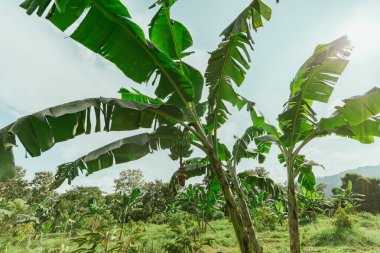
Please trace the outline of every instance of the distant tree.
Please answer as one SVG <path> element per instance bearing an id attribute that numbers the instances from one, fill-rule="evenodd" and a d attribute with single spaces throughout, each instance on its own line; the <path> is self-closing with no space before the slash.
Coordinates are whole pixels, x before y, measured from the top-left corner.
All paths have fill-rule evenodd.
<path id="1" fill-rule="evenodd" d="M 31 190 L 31 201 L 34 203 L 40 203 L 46 199 L 47 197 L 53 193 L 53 191 L 50 187 L 54 181 L 54 176 L 52 172 L 48 171 L 43 171 L 39 172 L 36 172 L 33 180 L 32 180 L 30 184 Z"/>
<path id="2" fill-rule="evenodd" d="M 365 211 L 375 213 L 380 213 L 380 179 L 376 178 L 366 177 L 358 174 L 354 174 L 348 173 L 342 179 L 342 188 L 346 188 L 350 180 L 352 183 L 352 192 L 363 195 L 363 199 L 357 207 L 358 211 Z"/>
<path id="3" fill-rule="evenodd" d="M 141 218 L 145 219 L 153 216 L 164 211 L 174 200 L 174 196 L 170 187 L 169 183 L 163 182 L 160 180 L 156 180 L 152 182 L 145 183 L 142 188 L 142 196 L 141 201 L 144 209 L 143 216 Z"/>
<path id="4" fill-rule="evenodd" d="M 0 197 L 3 198 L 8 201 L 18 199 L 27 199 L 27 196 L 28 198 L 30 192 L 28 187 L 29 185 L 26 179 L 24 178 L 26 173 L 25 169 L 19 166 L 16 166 L 16 176 L 10 180 L 6 182 L 0 182 Z"/>
<path id="5" fill-rule="evenodd" d="M 333 194 L 332 199 L 333 199 L 336 210 L 340 209 L 338 208 L 343 208 L 347 211 L 355 212 L 360 205 L 363 200 L 364 195 L 357 193 L 353 192 L 353 185 L 351 180 L 347 180 L 347 184 L 342 184 L 342 188 L 333 188 L 332 191 Z"/>
<path id="6" fill-rule="evenodd" d="M 54 215 L 59 221 L 64 220 L 72 219 L 73 220 L 79 220 L 80 216 L 86 212 L 88 207 L 92 204 L 95 199 L 99 204 L 104 198 L 102 192 L 98 187 L 88 187 L 78 186 L 62 194 L 57 204 L 56 209 L 56 214 Z"/>
<path id="7" fill-rule="evenodd" d="M 327 186 L 328 185 L 324 183 L 320 183 L 315 186 L 315 191 L 318 192 L 319 195 L 325 195 L 324 192 Z"/>
<path id="8" fill-rule="evenodd" d="M 267 177 L 269 176 L 269 172 L 264 168 L 266 167 L 261 166 L 257 166 L 253 171 L 254 174 L 260 177 Z"/>
<path id="9" fill-rule="evenodd" d="M 119 174 L 119 178 L 114 180 L 115 186 L 115 192 L 119 194 L 124 195 L 124 194 L 128 195 L 132 193 L 133 189 L 142 187 L 144 182 L 142 171 L 139 169 L 129 169 L 124 171 L 123 171 Z"/>

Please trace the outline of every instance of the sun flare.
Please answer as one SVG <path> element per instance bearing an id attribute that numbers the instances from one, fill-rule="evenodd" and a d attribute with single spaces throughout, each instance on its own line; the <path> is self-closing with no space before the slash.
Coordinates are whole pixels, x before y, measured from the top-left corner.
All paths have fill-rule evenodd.
<path id="1" fill-rule="evenodd" d="M 360 15 L 356 15 L 350 18 L 343 26 L 341 30 L 343 33 L 348 35 L 354 47 L 354 54 L 362 56 L 367 56 L 371 54 L 379 47 L 380 43 L 380 33 L 379 29 L 380 23 L 380 16 L 372 16 L 364 14 Z"/>

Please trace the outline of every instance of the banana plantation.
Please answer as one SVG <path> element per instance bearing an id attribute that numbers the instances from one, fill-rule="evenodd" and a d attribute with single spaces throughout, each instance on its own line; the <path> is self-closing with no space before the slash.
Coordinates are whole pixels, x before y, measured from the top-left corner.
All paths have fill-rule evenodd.
<path id="1" fill-rule="evenodd" d="M 368 146 L 380 163 L 375 144 L 380 136 L 380 87 L 380 71 L 374 74 L 369 85 L 362 93 L 341 99 L 338 88 L 349 82 L 349 72 L 356 70 L 349 63 L 357 47 L 350 37 L 342 34 L 328 41 L 315 41 L 312 53 L 308 55 L 290 53 L 289 58 L 300 57 L 302 64 L 284 80 L 288 93 L 280 94 L 283 106 L 276 115 L 264 114 L 255 91 L 270 89 L 265 100 L 271 104 L 277 89 L 264 83 L 258 84 L 248 78 L 249 72 L 254 74 L 260 64 L 255 58 L 262 34 L 271 29 L 271 24 L 282 20 L 274 18 L 288 5 L 285 1 L 262 0 L 245 1 L 245 6 L 221 31 L 219 41 L 207 55 L 206 61 L 194 65 L 197 46 L 190 32 L 197 34 L 189 23 L 188 29 L 172 14 L 177 7 L 192 9 L 194 3 L 172 0 L 147 1 L 151 15 L 147 26 L 137 12 L 133 14 L 128 1 L 114 0 L 27 0 L 12 3 L 38 23 L 47 23 L 52 36 L 60 33 L 61 38 L 104 61 L 126 78 L 115 93 L 115 97 L 86 97 L 61 104 L 57 103 L 37 112 L 13 119 L 0 127 L 0 252 L 163 252 L 174 253 L 217 252 L 268 253 L 335 252 L 380 252 L 380 180 L 348 173 L 330 193 L 325 191 L 326 185 L 318 183 L 317 170 L 332 175 L 329 169 L 336 160 L 350 159 L 326 153 L 322 160 L 316 162 L 310 147 L 331 140 L 355 147 Z M 83 152 L 74 160 L 55 161 L 58 167 L 34 173 L 30 179 L 28 166 L 18 162 L 20 149 L 32 161 L 52 149 L 63 146 L 74 139 L 84 140 L 84 135 L 97 135 L 101 131 L 106 138 L 114 132 L 122 133 L 124 137 L 115 141 L 111 136 L 107 145 L 99 146 L 91 142 L 92 152 Z M 102 184 L 81 186 L 82 178 L 91 178 L 99 173 L 114 173 L 115 167 L 130 168 L 128 163 L 149 160 L 152 155 L 160 155 L 163 162 L 147 168 L 122 170 L 113 180 L 112 191 L 105 191 Z M 147 180 L 144 174 L 145 169 L 153 171 L 156 178 L 169 171 L 170 180 Z M 278 75 L 282 66 L 274 65 L 267 72 L 268 76 Z M 43 82 L 45 72 L 42 68 L 36 75 Z M 276 171 L 266 166 L 268 162 L 277 165 Z M 222 2 L 207 12 L 217 12 Z M 267 50 L 266 58 L 277 58 Z M 57 66 L 60 72 L 67 73 L 64 66 Z M 282 32 L 275 40 L 281 43 Z M 235 125 L 245 128 L 237 132 Z M 175 167 L 167 166 L 167 158 Z M 75 85 L 82 86 L 80 78 Z M 366 164 L 365 158 L 356 158 Z M 96 91 L 97 82 L 91 85 Z M 282 53 L 288 53 L 285 45 Z"/>

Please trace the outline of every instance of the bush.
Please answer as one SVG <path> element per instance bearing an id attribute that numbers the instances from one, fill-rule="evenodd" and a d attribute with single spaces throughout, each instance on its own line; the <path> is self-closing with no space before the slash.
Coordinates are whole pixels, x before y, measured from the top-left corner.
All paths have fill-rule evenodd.
<path id="1" fill-rule="evenodd" d="M 25 244 L 28 248 L 31 241 L 31 240 L 35 238 L 37 234 L 37 232 L 34 227 L 35 227 L 35 223 L 33 222 L 26 222 L 28 223 L 17 224 L 17 225 L 12 227 L 11 232 L 13 236 L 13 243 L 16 244 L 20 245 Z"/>
<path id="2" fill-rule="evenodd" d="M 376 216 L 369 212 L 358 212 L 357 215 L 359 217 L 366 220 L 376 220 Z"/>
<path id="3" fill-rule="evenodd" d="M 334 215 L 333 224 L 338 228 L 343 228 L 341 229 L 347 228 L 351 228 L 353 222 L 350 216 L 345 210 L 346 209 L 341 208 L 339 205 Z"/>
<path id="4" fill-rule="evenodd" d="M 367 212 L 361 212 L 357 213 L 357 219 L 354 221 L 357 221 L 359 226 L 364 227 L 373 227 L 378 225 L 378 221 L 376 217 L 376 216 L 371 213 Z"/>
<path id="5" fill-rule="evenodd" d="M 167 218 L 165 214 L 161 213 L 156 213 L 158 214 L 155 214 L 150 218 L 146 221 L 156 224 L 163 224 L 167 222 Z"/>
<path id="6" fill-rule="evenodd" d="M 163 248 L 169 253 L 188 253 L 197 252 L 201 247 L 205 243 L 200 240 L 199 236 L 199 232 L 190 214 L 186 212 L 181 211 L 173 213 L 169 216 L 168 220 L 168 224 L 171 230 L 175 235 L 175 239 L 164 244 Z"/>
<path id="7" fill-rule="evenodd" d="M 278 219 L 276 215 L 273 211 L 269 206 L 264 206 L 260 207 L 256 207 L 251 211 L 253 223 L 255 227 L 258 231 L 273 230 L 275 230 L 277 225 Z"/>
<path id="8" fill-rule="evenodd" d="M 371 240 L 364 234 L 355 227 L 348 228 L 327 227 L 316 231 L 303 240 L 306 245 L 320 247 L 333 247 L 343 245 L 349 245 L 353 248 L 374 245 L 375 243 Z"/>
<path id="9" fill-rule="evenodd" d="M 223 212 L 219 210 L 214 210 L 212 213 L 212 220 L 220 220 L 225 218 L 225 216 L 224 212 Z"/>

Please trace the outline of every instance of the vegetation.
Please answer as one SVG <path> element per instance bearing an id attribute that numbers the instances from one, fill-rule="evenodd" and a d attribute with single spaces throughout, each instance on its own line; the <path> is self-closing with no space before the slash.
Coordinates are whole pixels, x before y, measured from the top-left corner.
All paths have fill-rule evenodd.
<path id="1" fill-rule="evenodd" d="M 364 211 L 374 213 L 380 213 L 380 205 L 378 201 L 380 194 L 380 180 L 377 178 L 371 178 L 356 174 L 346 174 L 342 179 L 342 187 L 347 187 L 351 185 L 352 190 L 359 199 L 356 207 L 358 211 Z M 340 191 L 334 189 L 334 191 Z"/>
<path id="2" fill-rule="evenodd" d="M 212 241 L 202 236 L 210 230 L 217 233 L 211 222 L 215 220 L 218 213 L 227 216 L 232 225 L 240 251 L 246 253 L 261 253 L 266 245 L 258 241 L 257 230 L 274 230 L 287 218 L 291 253 L 301 253 L 299 218 L 315 223 L 318 216 L 327 214 L 334 217 L 335 229 L 345 230 L 354 228 L 350 215 L 355 213 L 360 195 L 352 191 L 352 181 L 335 191 L 333 199 L 329 200 L 317 189 L 313 168 L 320 164 L 308 160 L 301 153 L 304 146 L 316 138 L 334 134 L 354 139 L 364 143 L 372 143 L 380 134 L 380 88 L 374 88 L 362 95 L 347 99 L 331 116 L 318 119 L 312 107 L 314 102 L 327 103 L 341 74 L 347 65 L 352 48 L 348 38 L 344 36 L 330 43 L 317 46 L 312 56 L 301 66 L 290 86 L 290 96 L 278 118 L 278 129 L 264 118 L 254 103 L 239 94 L 236 89 L 242 85 L 251 60 L 248 50 L 253 49 L 255 32 L 271 17 L 271 9 L 260 0 L 253 0 L 221 34 L 222 40 L 215 51 L 211 52 L 205 75 L 185 62 L 193 42 L 190 34 L 184 25 L 172 19 L 169 12 L 176 0 L 159 0 L 150 7 L 158 9 L 149 26 L 149 41 L 141 28 L 133 22 L 128 9 L 118 0 L 107 1 L 99 0 L 26 0 L 20 5 L 29 14 L 43 15 L 62 32 L 74 27 L 71 38 L 114 64 L 130 79 L 137 83 L 151 83 L 154 90 L 154 97 L 147 96 L 136 90 L 120 89 L 121 98 L 90 98 L 56 106 L 21 118 L 0 130 L 0 181 L 5 192 L 1 202 L 3 227 L 11 228 L 13 237 L 30 246 L 32 240 L 52 232 L 68 233 L 77 246 L 74 252 L 132 252 L 147 251 L 147 244 L 137 244 L 143 236 L 141 225 L 134 222 L 148 221 L 167 224 L 176 237 L 161 248 L 169 252 L 196 252 Z M 102 131 L 127 131 L 147 128 L 149 131 L 113 142 L 73 161 L 58 166 L 55 176 L 47 172 L 37 174 L 30 184 L 23 179 L 23 171 L 15 166 L 12 148 L 17 146 L 17 138 L 29 155 L 35 157 L 50 149 L 57 143 L 66 141 L 83 134 Z M 124 172 L 116 182 L 116 192 L 106 196 L 97 188 L 79 187 L 60 195 L 51 190 L 66 181 L 70 182 L 81 173 L 88 175 L 115 165 L 139 159 L 159 149 L 169 149 L 171 158 L 179 163 L 170 183 L 155 182 L 145 185 L 140 171 L 134 170 Z M 280 149 L 279 160 L 287 170 L 287 190 L 272 181 L 261 167 L 254 171 L 237 172 L 241 159 L 257 159 L 259 163 L 263 163 L 273 144 Z M 251 115 L 252 123 L 230 149 L 222 142 L 218 130 L 228 119 L 230 106 L 240 110 L 245 106 Z M 185 186 L 186 179 L 203 175 L 203 184 Z M 208 88 L 207 101 L 201 102 L 204 85 Z M 191 157 L 194 148 L 202 151 L 202 157 Z M 147 213 L 141 210 L 147 206 Z"/>
<path id="3" fill-rule="evenodd" d="M 204 184 L 189 185 L 167 199 L 161 198 L 159 202 L 149 197 L 152 193 L 150 186 L 159 185 L 156 195 L 160 196 L 169 184 L 158 181 L 144 183 L 141 177 L 127 177 L 134 179 L 129 181 L 131 186 L 141 185 L 141 191 L 132 190 L 129 195 L 122 195 L 117 188 L 127 175 L 140 175 L 141 171 L 137 170 L 122 171 L 119 178 L 115 179 L 115 192 L 107 194 L 94 187 L 75 187 L 61 194 L 50 192 L 46 199 L 53 199 L 49 205 L 46 205 L 44 215 L 36 210 L 41 210 L 40 205 L 35 205 L 34 195 L 27 196 L 23 199 L 4 200 L 5 192 L 0 197 L 0 216 L 1 234 L 0 238 L 1 252 L 147 252 L 240 252 L 239 248 L 226 215 L 223 197 L 219 191 L 209 197 Z M 302 244 L 301 245 L 303 252 L 346 252 L 378 252 L 380 248 L 378 233 L 380 229 L 380 216 L 362 212 L 354 214 L 352 209 L 322 204 L 317 206 L 312 199 L 318 199 L 317 203 L 332 203 L 334 199 L 301 190 L 298 196 L 298 201 L 300 208 Z M 287 219 L 286 201 L 286 197 L 281 200 L 274 200 L 261 188 L 257 186 L 250 191 L 251 196 L 257 196 L 257 200 L 248 205 L 253 218 L 253 223 L 265 247 L 265 252 L 288 252 Z M 139 207 L 143 204 L 156 208 L 156 212 L 149 217 L 145 216 L 145 210 Z M 22 187 L 14 185 L 15 189 L 29 192 L 34 187 L 33 180 Z M 75 198 L 75 209 L 69 207 Z M 12 181 L 0 184 L 0 186 L 11 184 Z M 19 175 L 18 180 L 24 180 L 23 175 Z M 261 168 L 257 170 L 266 173 L 265 169 Z M 34 177 L 39 178 L 41 171 Z"/>

